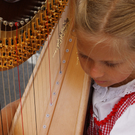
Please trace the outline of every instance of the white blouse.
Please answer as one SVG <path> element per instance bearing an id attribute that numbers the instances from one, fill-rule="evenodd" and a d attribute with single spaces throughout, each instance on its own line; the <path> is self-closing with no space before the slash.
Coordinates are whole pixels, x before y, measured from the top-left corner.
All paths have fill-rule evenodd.
<path id="1" fill-rule="evenodd" d="M 114 105 L 118 103 L 121 98 L 125 96 L 125 95 L 130 93 L 135 92 L 135 78 L 134 80 L 126 84 L 119 87 L 114 88 L 112 87 L 102 87 L 96 84 L 96 83 L 92 86 L 94 87 L 93 100 L 93 114 L 97 119 L 98 120 L 102 120 L 111 112 Z M 110 134 L 111 135 L 135 135 L 135 106 L 134 104 L 130 106 L 116 122 Z"/>

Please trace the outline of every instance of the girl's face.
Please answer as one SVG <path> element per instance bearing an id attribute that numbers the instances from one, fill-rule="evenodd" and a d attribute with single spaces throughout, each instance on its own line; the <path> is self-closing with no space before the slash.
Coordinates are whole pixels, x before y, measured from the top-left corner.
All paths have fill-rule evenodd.
<path id="1" fill-rule="evenodd" d="M 90 77 L 94 79 L 95 82 L 99 85 L 103 87 L 107 87 L 109 86 L 116 87 L 127 83 L 135 78 L 134 66 L 135 65 L 131 64 L 131 61 L 135 63 L 135 52 L 130 51 L 125 55 L 125 53 L 118 53 L 118 51 L 112 51 L 112 48 L 114 48 L 110 46 L 117 43 L 113 40 L 108 38 L 107 39 L 107 40 L 100 42 L 100 41 L 104 38 L 100 36 L 92 37 L 93 38 L 89 37 L 92 36 L 87 34 L 87 35 L 83 33 L 80 33 L 76 35 L 78 40 L 77 43 L 78 54 L 81 65 L 83 69 Z M 124 41 L 116 44 L 119 45 L 123 45 L 124 47 Z M 132 61 L 127 60 L 126 56 L 128 56 L 128 60 L 129 59 Z"/>

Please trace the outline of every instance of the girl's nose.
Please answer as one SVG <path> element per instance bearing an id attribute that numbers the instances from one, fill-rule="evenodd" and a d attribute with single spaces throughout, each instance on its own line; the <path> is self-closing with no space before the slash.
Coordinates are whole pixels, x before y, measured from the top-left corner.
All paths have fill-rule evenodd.
<path id="1" fill-rule="evenodd" d="M 95 78 L 100 78 L 104 76 L 104 72 L 103 69 L 100 64 L 93 64 L 90 68 L 89 73 L 91 77 L 97 79 Z"/>

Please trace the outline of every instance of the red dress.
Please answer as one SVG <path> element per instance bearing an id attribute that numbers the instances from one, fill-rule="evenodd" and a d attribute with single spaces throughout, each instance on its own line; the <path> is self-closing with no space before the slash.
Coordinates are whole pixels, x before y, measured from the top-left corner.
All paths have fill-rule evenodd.
<path id="1" fill-rule="evenodd" d="M 115 105 L 111 112 L 110 113 L 107 117 L 100 121 L 99 121 L 94 117 L 93 116 L 93 111 L 91 106 L 90 113 L 90 122 L 89 126 L 87 130 L 87 134 L 85 135 L 109 135 L 115 123 L 127 109 L 129 106 L 134 104 L 135 102 L 135 92 L 133 92 L 133 93 L 125 95 L 122 99 L 121 97 L 121 100 L 116 104 Z"/>

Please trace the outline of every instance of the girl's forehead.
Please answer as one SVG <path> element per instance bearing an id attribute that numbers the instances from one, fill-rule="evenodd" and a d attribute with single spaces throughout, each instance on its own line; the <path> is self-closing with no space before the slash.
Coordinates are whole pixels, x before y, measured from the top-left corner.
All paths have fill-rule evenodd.
<path id="1" fill-rule="evenodd" d="M 93 35 L 81 32 L 82 33 L 77 34 L 77 38 L 78 42 L 77 47 L 79 52 L 84 54 L 85 55 L 92 57 L 97 57 L 102 58 L 107 60 L 108 59 L 119 59 L 123 58 L 126 59 L 124 58 L 130 55 L 128 54 L 132 54 L 131 53 L 127 46 L 128 46 L 128 43 L 126 39 L 122 39 L 114 38 L 109 36 L 103 35 Z"/>
<path id="2" fill-rule="evenodd" d="M 103 34 L 103 33 L 92 34 L 81 31 L 80 30 L 78 34 L 77 32 L 77 38 L 80 43 L 92 43 L 92 45 L 96 45 L 100 44 L 98 45 L 103 44 L 101 45 L 106 44 L 107 45 L 108 43 L 109 46 L 113 46 L 117 44 L 118 45 L 120 45 L 122 42 L 122 44 L 126 44 L 127 42 L 127 40 L 123 38 L 118 38 Z"/>
<path id="3" fill-rule="evenodd" d="M 110 47 L 110 46 L 107 45 L 102 43 L 96 45 L 92 43 L 94 42 L 90 42 L 86 43 L 88 42 L 83 42 L 83 44 L 79 42 L 78 42 L 77 46 L 79 53 L 80 53 L 89 57 L 92 59 L 96 60 L 109 61 L 121 59 L 121 56 L 120 58 L 121 54 L 120 56 L 119 53 L 114 52 Z"/>

